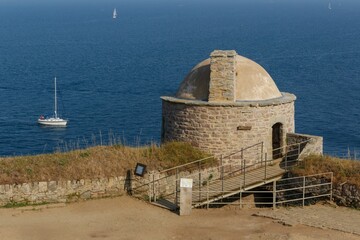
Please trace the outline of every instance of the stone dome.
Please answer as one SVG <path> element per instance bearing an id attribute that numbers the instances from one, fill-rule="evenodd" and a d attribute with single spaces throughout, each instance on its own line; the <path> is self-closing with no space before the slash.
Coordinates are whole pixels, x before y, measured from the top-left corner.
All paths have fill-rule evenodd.
<path id="1" fill-rule="evenodd" d="M 223 51 L 217 50 L 212 53 L 210 58 L 203 61 L 198 64 L 190 71 L 181 84 L 176 94 L 177 98 L 193 100 L 211 101 L 211 92 L 218 91 L 223 91 L 216 95 L 226 96 L 224 101 L 259 101 L 277 98 L 282 96 L 274 81 L 264 68 L 255 62 L 245 57 L 238 55 L 234 50 L 228 51 Z M 224 98 L 215 97 L 215 101 L 222 102 Z"/>

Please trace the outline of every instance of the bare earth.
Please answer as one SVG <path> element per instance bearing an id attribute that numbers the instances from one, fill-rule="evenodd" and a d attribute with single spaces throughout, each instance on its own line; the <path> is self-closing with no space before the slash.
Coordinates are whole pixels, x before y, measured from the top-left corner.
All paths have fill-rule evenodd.
<path id="1" fill-rule="evenodd" d="M 267 209 L 236 209 L 227 207 L 219 209 L 201 210 L 193 210 L 191 216 L 179 216 L 169 211 L 129 197 L 125 196 L 119 198 L 95 200 L 64 205 L 49 205 L 35 208 L 31 207 L 12 209 L 0 209 L 0 239 L 27 239 L 31 240 L 74 239 L 166 239 L 249 239 L 284 240 L 289 239 L 293 240 L 348 239 L 360 239 L 360 211 L 337 207 L 319 205 L 302 208 L 283 208 L 275 210 Z"/>

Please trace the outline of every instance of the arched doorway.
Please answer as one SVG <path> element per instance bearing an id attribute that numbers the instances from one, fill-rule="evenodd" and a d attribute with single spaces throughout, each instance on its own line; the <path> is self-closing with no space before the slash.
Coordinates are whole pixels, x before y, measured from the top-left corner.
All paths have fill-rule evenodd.
<path id="1" fill-rule="evenodd" d="M 272 126 L 272 143 L 273 155 L 273 159 L 277 159 L 282 157 L 282 148 L 281 150 L 282 144 L 282 130 L 283 126 L 282 123 L 277 123 Z"/>

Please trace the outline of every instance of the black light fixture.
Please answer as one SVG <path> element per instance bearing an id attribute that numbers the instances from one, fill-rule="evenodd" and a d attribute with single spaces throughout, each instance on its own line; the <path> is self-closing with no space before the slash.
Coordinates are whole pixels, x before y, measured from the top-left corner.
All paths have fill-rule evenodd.
<path id="1" fill-rule="evenodd" d="M 145 173 L 146 169 L 146 165 L 139 163 L 136 164 L 134 175 L 135 174 L 137 176 L 141 176 L 142 178 Z"/>

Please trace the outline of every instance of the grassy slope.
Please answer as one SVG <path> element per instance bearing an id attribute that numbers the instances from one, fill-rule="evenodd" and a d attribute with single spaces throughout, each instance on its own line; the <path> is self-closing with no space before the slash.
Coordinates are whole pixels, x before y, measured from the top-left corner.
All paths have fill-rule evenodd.
<path id="1" fill-rule="evenodd" d="M 155 145 L 133 148 L 120 145 L 108 146 L 99 146 L 81 150 L 77 150 L 63 153 L 45 154 L 43 155 L 0 158 L 0 184 L 8 184 L 41 181 L 85 179 L 91 179 L 103 177 L 120 176 L 125 176 L 127 170 L 133 171 L 137 162 L 147 165 L 147 170 L 161 170 L 210 156 L 210 155 L 190 146 L 190 144 L 177 142 L 165 143 L 159 147 Z M 297 175 L 308 175 L 326 172 L 334 172 L 334 184 L 346 182 L 360 186 L 360 161 L 347 160 L 326 156 L 313 155 L 304 159 L 303 164 L 291 171 Z"/>
<path id="2" fill-rule="evenodd" d="M 120 176 L 125 176 L 127 170 L 133 171 L 137 162 L 147 165 L 147 170 L 161 170 L 210 156 L 186 143 L 173 142 L 164 144 L 159 147 L 155 145 L 133 148 L 120 145 L 108 146 L 99 146 L 81 150 L 77 150 L 64 153 L 47 154 L 32 156 L 26 156 L 6 158 L 0 158 L 0 184 L 8 184 L 29 182 L 42 181 L 64 180 L 85 179 L 91 179 L 103 177 Z"/>
<path id="3" fill-rule="evenodd" d="M 360 161 L 340 159 L 335 157 L 327 156 L 312 155 L 305 158 L 302 164 L 296 168 L 291 171 L 298 175 L 308 175 L 327 172 L 333 172 L 334 176 L 333 180 L 335 184 L 338 184 L 346 182 L 352 184 L 354 184 L 360 187 Z"/>

